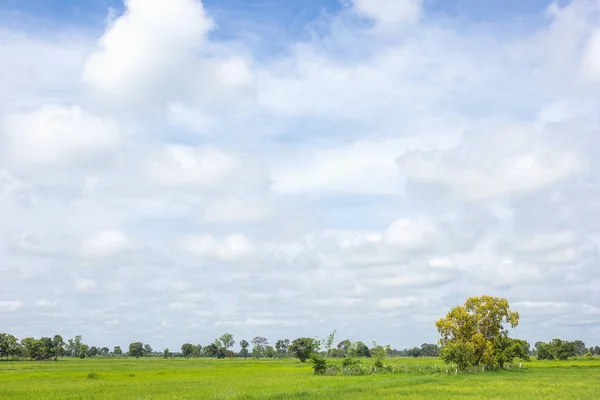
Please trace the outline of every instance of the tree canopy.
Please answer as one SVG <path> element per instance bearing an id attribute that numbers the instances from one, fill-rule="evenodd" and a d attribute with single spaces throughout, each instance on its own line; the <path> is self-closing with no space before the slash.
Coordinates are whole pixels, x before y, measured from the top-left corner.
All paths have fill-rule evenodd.
<path id="1" fill-rule="evenodd" d="M 447 362 L 453 362 L 463 369 L 471 365 L 500 366 L 516 357 L 527 357 L 527 354 L 522 351 L 526 345 L 522 342 L 510 339 L 508 335 L 508 327 L 515 328 L 519 322 L 519 313 L 510 310 L 509 302 L 504 298 L 488 296 L 481 296 L 468 298 L 463 306 L 457 306 L 451 309 L 446 316 L 435 323 L 441 337 L 439 343 L 443 346 L 440 356 Z"/>

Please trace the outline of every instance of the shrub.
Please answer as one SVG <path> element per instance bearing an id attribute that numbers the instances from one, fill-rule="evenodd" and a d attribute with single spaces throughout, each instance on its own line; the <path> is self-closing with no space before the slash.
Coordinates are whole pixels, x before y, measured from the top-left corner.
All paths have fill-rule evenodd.
<path id="1" fill-rule="evenodd" d="M 359 363 L 359 360 L 352 357 L 347 357 L 343 359 L 342 363 L 342 367 L 345 368 L 349 368 L 358 367 Z"/>
<path id="2" fill-rule="evenodd" d="M 314 374 L 317 375 L 323 375 L 327 373 L 327 364 L 326 360 L 323 356 L 313 352 L 310 357 L 310 360 L 313 365 Z"/>

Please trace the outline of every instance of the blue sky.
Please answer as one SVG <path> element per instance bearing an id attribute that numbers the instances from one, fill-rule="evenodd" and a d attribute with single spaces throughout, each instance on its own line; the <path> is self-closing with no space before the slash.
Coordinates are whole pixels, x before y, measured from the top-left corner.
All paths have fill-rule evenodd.
<path id="1" fill-rule="evenodd" d="M 220 23 L 226 31 L 231 23 L 243 21 L 252 24 L 271 23 L 290 32 L 301 30 L 310 22 L 323 13 L 336 13 L 344 7 L 344 1 L 332 0 L 305 0 L 301 1 L 283 0 L 205 0 L 204 4 L 209 11 Z M 103 24 L 108 9 L 123 10 L 123 2 L 119 0 L 4 0 L 0 6 L 1 10 L 21 13 L 27 16 L 59 21 L 73 24 L 98 26 Z M 548 6 L 549 2 L 545 0 L 491 0 L 483 2 L 476 0 L 426 0 L 424 8 L 433 15 L 440 13 L 473 21 L 498 21 L 531 17 L 536 16 Z"/>
<path id="2" fill-rule="evenodd" d="M 0 298 L 0 317 L 8 330 L 20 337 L 82 334 L 87 343 L 111 347 L 141 340 L 158 348 L 177 348 L 184 342 L 208 343 L 228 330 L 239 340 L 261 335 L 273 340 L 304 335 L 324 337 L 337 328 L 338 336 L 408 347 L 436 341 L 435 320 L 467 297 L 484 293 L 506 297 L 522 317 L 515 335 L 533 342 L 559 337 L 593 342 L 600 335 L 599 198 L 598 86 L 600 82 L 600 3 L 582 0 L 554 3 L 531 1 L 352 0 L 343 4 L 331 1 L 260 1 L 130 0 L 127 15 L 120 1 L 3 1 L 0 6 L 0 271 L 4 283 Z M 109 6 L 115 9 L 112 24 L 106 27 Z"/>

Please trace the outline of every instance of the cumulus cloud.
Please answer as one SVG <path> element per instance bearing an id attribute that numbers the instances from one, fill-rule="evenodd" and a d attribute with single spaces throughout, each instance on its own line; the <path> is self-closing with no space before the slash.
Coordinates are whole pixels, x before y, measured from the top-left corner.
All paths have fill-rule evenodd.
<path id="1" fill-rule="evenodd" d="M 5 156 L 18 165 L 36 165 L 47 166 L 68 164 L 74 161 L 82 161 L 114 149 L 120 141 L 120 131 L 118 125 L 109 119 L 105 119 L 89 113 L 77 106 L 46 105 L 33 110 L 12 114 L 5 118 L 3 124 L 3 129 L 5 133 L 4 144 L 4 150 Z"/>
<path id="2" fill-rule="evenodd" d="M 559 144 L 553 144 L 551 138 L 541 141 L 537 139 L 539 132 L 527 132 L 522 129 L 508 129 L 502 132 L 489 134 L 482 133 L 478 134 L 470 133 L 464 136 L 459 146 L 448 150 L 424 152 L 410 152 L 398 158 L 398 164 L 406 176 L 408 181 L 412 183 L 437 186 L 449 190 L 462 199 L 474 201 L 502 196 L 534 192 L 567 179 L 587 170 L 586 160 L 577 152 Z"/>
<path id="3" fill-rule="evenodd" d="M 584 55 L 582 61 L 582 70 L 584 77 L 592 81 L 596 82 L 600 81 L 600 29 L 596 29 L 591 35 L 585 49 Z"/>
<path id="4" fill-rule="evenodd" d="M 418 21 L 421 17 L 422 5 L 422 0 L 399 0 L 395 1 L 385 0 L 353 0 L 353 10 L 358 13 L 368 18 L 373 19 L 376 23 L 387 26 L 405 23 L 413 23 Z"/>
<path id="5" fill-rule="evenodd" d="M 105 34 L 100 38 L 98 51 L 91 55 L 87 61 L 83 73 L 83 80 L 97 91 L 116 100 L 146 101 L 160 94 L 166 96 L 173 86 L 184 82 L 177 82 L 178 74 L 182 65 L 190 59 L 191 53 L 198 51 L 205 41 L 205 36 L 213 26 L 213 22 L 207 16 L 201 3 L 194 0 L 176 0 L 168 2 L 157 0 L 129 0 L 125 2 L 126 9 L 124 14 L 110 23 Z"/>
<path id="6" fill-rule="evenodd" d="M 206 222 L 223 223 L 250 222 L 263 220 L 267 218 L 271 215 L 271 210 L 266 202 L 252 199 L 247 199 L 243 200 L 233 197 L 216 199 L 209 203 L 204 212 L 201 219 Z"/>
<path id="7" fill-rule="evenodd" d="M 81 245 L 84 256 L 97 257 L 111 256 L 128 249 L 132 247 L 131 241 L 125 233 L 119 230 L 103 230 L 84 238 Z"/>
<path id="8" fill-rule="evenodd" d="M 322 16 L 308 26 L 320 34 L 300 39 L 278 30 L 276 44 L 248 24 L 213 23 L 212 9 L 195 0 L 154 1 L 128 0 L 123 15 L 112 15 L 105 31 L 81 30 L 69 25 L 64 32 L 14 31 L 0 26 L 0 51 L 17 56 L 0 60 L 0 86 L 7 88 L 0 96 L 0 270 L 4 284 L 0 309 L 11 325 L 23 328 L 15 334 L 38 335 L 61 328 L 65 337 L 81 333 L 91 342 L 130 343 L 132 331 L 146 332 L 152 346 L 178 347 L 182 340 L 217 337 L 227 327 L 237 338 L 328 335 L 336 327 L 345 336 L 365 340 L 374 338 L 370 326 L 388 326 L 395 334 L 374 339 L 402 347 L 435 340 L 434 320 L 468 296 L 484 293 L 506 296 L 521 314 L 525 339 L 536 340 L 552 326 L 559 334 L 591 340 L 591 331 L 579 329 L 598 322 L 600 272 L 597 267 L 597 247 L 600 243 L 597 97 L 597 2 L 571 1 L 525 17 L 528 30 L 507 30 L 505 22 L 458 20 L 423 1 L 351 1 L 348 8 Z M 550 318 L 535 317 L 544 309 L 553 309 Z M 17 299 L 34 298 L 31 309 Z"/>
<path id="9" fill-rule="evenodd" d="M 0 301 L 0 311 L 5 312 L 11 313 L 16 311 L 22 308 L 23 306 L 23 302 L 14 300 L 10 300 L 12 301 Z"/>
<path id="10" fill-rule="evenodd" d="M 168 186 L 200 187 L 205 186 L 216 186 L 232 176 L 240 166 L 237 159 L 227 152 L 213 147 L 194 147 L 182 145 L 167 145 L 157 158 L 148 162 L 147 170 L 151 178 L 161 185 Z"/>
<path id="11" fill-rule="evenodd" d="M 382 299 L 377 302 L 377 306 L 381 309 L 386 310 L 402 309 L 414 305 L 418 300 L 414 297 L 397 297 L 395 298 L 388 298 Z"/>
<path id="12" fill-rule="evenodd" d="M 245 235 L 241 234 L 237 234 L 229 235 L 221 239 L 216 238 L 209 234 L 205 234 L 188 238 L 183 241 L 182 246 L 185 250 L 196 256 L 211 258 L 220 261 L 240 261 L 247 260 L 256 254 L 257 250 L 255 246 L 251 243 Z"/>

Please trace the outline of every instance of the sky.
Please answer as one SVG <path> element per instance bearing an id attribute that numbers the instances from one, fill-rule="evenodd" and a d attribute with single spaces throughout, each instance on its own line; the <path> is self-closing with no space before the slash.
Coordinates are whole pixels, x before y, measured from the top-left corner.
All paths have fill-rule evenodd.
<path id="1" fill-rule="evenodd" d="M 0 7 L 0 329 L 20 337 L 82 334 L 85 343 L 109 347 L 138 341 L 173 350 L 187 342 L 207 344 L 228 331 L 235 339 L 325 337 L 336 329 L 336 341 L 348 338 L 406 348 L 437 341 L 435 322 L 468 297 L 484 294 L 505 297 L 522 318 L 512 335 L 533 342 L 557 337 L 600 345 L 600 197 L 599 176 L 600 1 L 350 0 L 275 1 L 271 0 L 89 0 L 3 0 Z"/>

